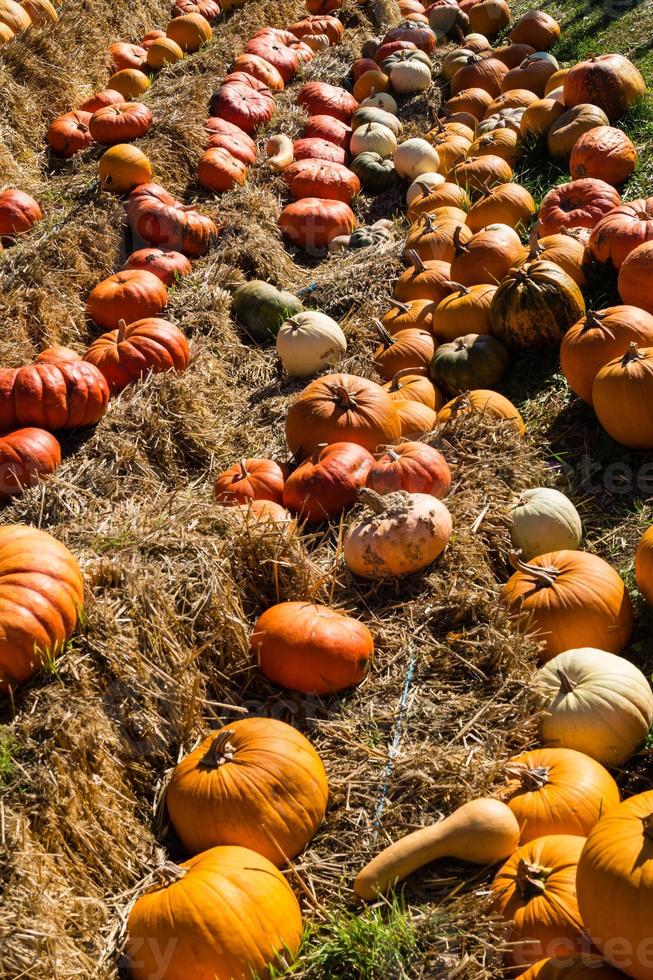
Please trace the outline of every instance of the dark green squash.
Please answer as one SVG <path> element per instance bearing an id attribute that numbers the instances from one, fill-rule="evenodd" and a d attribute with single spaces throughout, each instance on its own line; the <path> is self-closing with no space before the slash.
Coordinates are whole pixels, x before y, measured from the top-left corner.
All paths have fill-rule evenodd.
<path id="1" fill-rule="evenodd" d="M 503 344 L 495 338 L 489 335 L 468 334 L 439 346 L 431 362 L 430 373 L 434 384 L 452 394 L 458 394 L 467 390 L 484 389 L 494 389 L 505 375 L 509 362 L 509 353 Z"/>
<path id="2" fill-rule="evenodd" d="M 378 123 L 385 126 L 398 137 L 401 133 L 403 129 L 402 123 L 394 114 L 376 106 L 360 106 L 354 113 L 352 117 L 351 126 L 352 130 L 355 130 L 370 123 Z"/>
<path id="3" fill-rule="evenodd" d="M 561 267 L 545 260 L 537 260 L 511 269 L 501 282 L 493 298 L 490 311 L 492 334 L 509 347 L 526 348 L 559 345 L 566 331 L 585 314 L 585 303 L 579 287 Z"/>
<path id="4" fill-rule="evenodd" d="M 269 283 L 258 280 L 254 280 L 238 287 L 232 295 L 232 308 L 234 316 L 254 339 L 262 342 L 275 339 L 281 324 L 294 315 L 303 310 L 303 304 L 294 294 L 278 289 Z"/>
<path id="5" fill-rule="evenodd" d="M 385 191 L 392 187 L 398 182 L 398 177 L 391 157 L 384 158 L 372 151 L 366 151 L 355 157 L 350 165 L 350 169 L 356 174 L 365 190 L 377 193 Z"/>

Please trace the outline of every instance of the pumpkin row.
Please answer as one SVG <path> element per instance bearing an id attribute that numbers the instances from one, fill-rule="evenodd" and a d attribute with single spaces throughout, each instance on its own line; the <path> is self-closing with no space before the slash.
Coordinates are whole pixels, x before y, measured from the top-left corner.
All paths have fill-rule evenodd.
<path id="1" fill-rule="evenodd" d="M 17 2 L 13 0 L 1 0 L 0 5 L 0 49 L 15 37 L 33 26 L 37 28 L 58 22 L 58 15 L 55 5 L 48 0 L 21 0 Z"/>

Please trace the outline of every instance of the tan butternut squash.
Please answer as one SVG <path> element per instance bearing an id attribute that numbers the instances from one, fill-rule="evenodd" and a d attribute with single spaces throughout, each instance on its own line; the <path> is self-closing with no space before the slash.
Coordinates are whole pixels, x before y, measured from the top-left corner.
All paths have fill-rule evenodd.
<path id="1" fill-rule="evenodd" d="M 479 798 L 463 805 L 442 821 L 414 832 L 390 845 L 360 871 L 354 883 L 355 894 L 365 900 L 373 900 L 380 894 L 385 894 L 399 882 L 424 865 L 441 857 L 451 857 L 481 865 L 490 865 L 508 858 L 515 850 L 519 841 L 520 829 L 512 811 L 498 799 Z"/>

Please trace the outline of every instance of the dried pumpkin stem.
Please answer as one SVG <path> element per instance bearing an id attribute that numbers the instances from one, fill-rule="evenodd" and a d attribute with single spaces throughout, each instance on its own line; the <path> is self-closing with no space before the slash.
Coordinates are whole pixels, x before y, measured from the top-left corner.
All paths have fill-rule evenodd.
<path id="1" fill-rule="evenodd" d="M 521 560 L 519 551 L 512 551 L 509 557 L 512 567 L 517 571 L 521 571 L 531 575 L 540 581 L 544 584 L 551 586 L 555 584 L 555 580 L 560 574 L 560 569 L 553 567 L 546 568 L 527 563 Z"/>
<path id="2" fill-rule="evenodd" d="M 453 244 L 456 256 L 469 251 L 468 247 L 461 242 L 460 238 L 462 227 L 461 225 L 457 225 L 454 231 L 453 238 Z"/>
<path id="3" fill-rule="evenodd" d="M 546 889 L 546 883 L 548 878 L 551 874 L 553 869 L 535 864 L 531 864 L 521 859 L 518 865 L 515 881 L 516 887 L 520 894 L 524 898 L 532 898 L 542 894 Z"/>
<path id="4" fill-rule="evenodd" d="M 636 342 L 631 341 L 626 352 L 624 354 L 621 361 L 622 368 L 636 360 L 645 359 L 645 355 L 638 349 Z"/>
<path id="5" fill-rule="evenodd" d="M 470 290 L 467 286 L 453 281 L 449 281 L 444 284 L 447 288 L 451 288 L 452 291 L 461 293 L 463 295 L 469 295 Z"/>
<path id="6" fill-rule="evenodd" d="M 410 311 L 410 307 L 408 304 L 394 298 L 390 298 L 389 301 L 390 305 L 396 308 L 401 310 L 406 313 Z"/>
<path id="7" fill-rule="evenodd" d="M 644 836 L 649 840 L 653 840 L 653 813 L 652 813 L 642 818 L 643 832 Z"/>
<path id="8" fill-rule="evenodd" d="M 214 738 L 208 750 L 202 757 L 199 764 L 201 768 L 215 769 L 234 759 L 236 749 L 229 740 L 235 733 L 231 730 L 223 730 Z"/>
<path id="9" fill-rule="evenodd" d="M 245 480 L 248 479 L 249 475 L 247 468 L 245 459 L 239 459 L 239 466 L 240 470 L 241 478 Z"/>
<path id="10" fill-rule="evenodd" d="M 550 782 L 549 775 L 551 769 L 544 767 L 536 767 L 530 768 L 524 765 L 505 766 L 505 772 L 518 778 L 524 788 L 531 790 L 539 790 Z"/>
<path id="11" fill-rule="evenodd" d="M 408 258 L 418 273 L 422 273 L 426 271 L 426 267 L 423 261 L 419 255 L 415 250 L 408 250 L 407 255 Z"/>
<path id="12" fill-rule="evenodd" d="M 346 388 L 342 385 L 334 385 L 332 388 L 335 402 L 340 408 L 348 410 L 356 408 L 357 404 L 354 395 Z"/>
<path id="13" fill-rule="evenodd" d="M 387 503 L 385 497 L 369 488 L 362 488 L 358 490 L 358 498 L 371 509 L 375 514 L 383 514 L 387 509 Z"/>
<path id="14" fill-rule="evenodd" d="M 571 679 L 565 671 L 561 669 L 557 669 L 556 674 L 560 682 L 560 694 L 569 694 L 573 692 L 577 686 Z"/>
<path id="15" fill-rule="evenodd" d="M 127 326 L 125 319 L 120 319 L 118 325 L 118 329 L 117 333 L 116 342 L 118 344 L 122 343 L 125 339 Z"/>
<path id="16" fill-rule="evenodd" d="M 614 334 L 607 326 L 603 326 L 603 321 L 607 315 L 606 313 L 594 310 L 590 310 L 586 312 L 585 320 L 581 332 L 584 332 L 589 329 L 600 328 L 608 336 L 613 340 L 617 340 Z"/>
<path id="17" fill-rule="evenodd" d="M 374 322 L 376 329 L 384 346 L 386 350 L 396 342 L 380 321 L 376 318 Z"/>

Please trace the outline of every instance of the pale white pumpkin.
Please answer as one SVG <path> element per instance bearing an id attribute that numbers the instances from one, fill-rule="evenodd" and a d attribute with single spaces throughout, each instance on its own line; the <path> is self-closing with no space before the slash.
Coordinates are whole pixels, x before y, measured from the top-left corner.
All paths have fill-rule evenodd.
<path id="1" fill-rule="evenodd" d="M 284 322 L 278 331 L 276 344 L 278 353 L 287 374 L 294 377 L 306 377 L 338 362 L 347 349 L 346 338 L 339 324 L 329 316 L 318 311 L 309 310 L 300 312 Z"/>
<path id="2" fill-rule="evenodd" d="M 379 123 L 371 122 L 354 131 L 351 136 L 350 143 L 350 151 L 353 158 L 364 152 L 375 152 L 384 157 L 392 156 L 397 148 L 397 140 L 394 133 L 386 126 Z"/>
<path id="3" fill-rule="evenodd" d="M 562 493 L 554 489 L 543 487 L 538 487 L 523 491 L 511 508 L 512 523 L 511 536 L 513 547 L 521 550 L 521 557 L 527 561 L 540 555 L 559 550 L 578 550 L 582 537 L 582 524 L 578 513 L 572 502 Z"/>
<path id="4" fill-rule="evenodd" d="M 393 90 L 403 94 L 413 94 L 427 90 L 432 82 L 431 70 L 425 63 L 416 60 L 410 61 L 399 62 L 391 69 L 390 80 Z"/>
<path id="5" fill-rule="evenodd" d="M 434 190 L 445 182 L 445 178 L 442 174 L 434 172 L 428 172 L 421 175 L 410 184 L 406 193 L 406 202 L 408 206 L 412 205 L 415 201 L 420 199 L 427 194 Z"/>
<path id="6" fill-rule="evenodd" d="M 578 750 L 606 765 L 616 765 L 627 759 L 644 740 L 653 722 L 653 694 L 648 680 L 638 668 L 620 656 L 592 648 L 583 648 L 564 652 L 556 656 L 537 672 L 533 680 L 533 686 L 539 706 L 543 709 L 540 725 L 541 735 L 546 744 Z"/>
<path id="7" fill-rule="evenodd" d="M 447 507 L 441 501 L 429 494 L 397 492 L 382 496 L 369 489 L 359 490 L 359 496 L 373 512 L 371 516 L 364 517 L 350 527 L 343 540 L 343 555 L 351 572 L 368 579 L 379 579 L 405 576 L 421 570 L 433 562 L 444 551 L 452 532 L 452 519 Z"/>
<path id="8" fill-rule="evenodd" d="M 388 112 L 396 116 L 398 111 L 397 101 L 388 93 L 374 93 L 366 98 L 360 103 L 360 107 L 376 107 Z"/>
<path id="9" fill-rule="evenodd" d="M 440 166 L 440 160 L 437 152 L 433 146 L 422 138 L 411 138 L 398 145 L 394 153 L 393 159 L 397 173 L 402 177 L 414 180 L 422 174 L 438 171 Z"/>
<path id="10" fill-rule="evenodd" d="M 311 34 L 309 35 L 305 35 L 301 37 L 302 42 L 308 45 L 313 51 L 318 52 L 328 49 L 331 43 L 327 34 Z"/>

